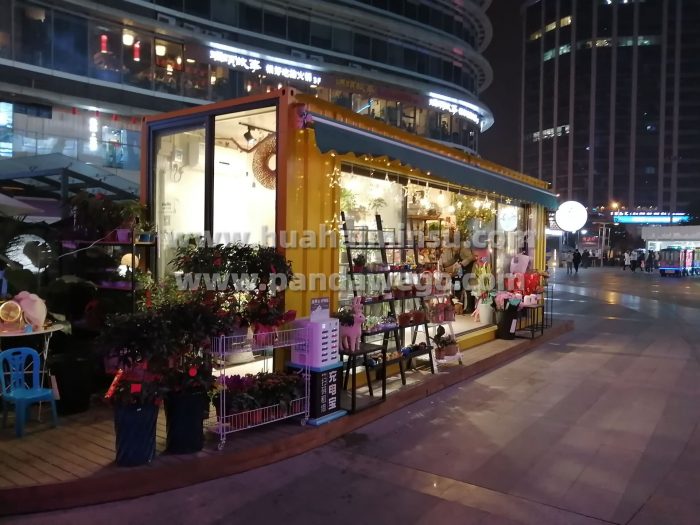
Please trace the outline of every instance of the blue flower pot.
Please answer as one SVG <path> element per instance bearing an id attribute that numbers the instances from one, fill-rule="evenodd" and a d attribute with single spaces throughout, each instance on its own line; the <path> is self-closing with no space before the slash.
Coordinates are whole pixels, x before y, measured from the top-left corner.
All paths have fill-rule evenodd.
<path id="1" fill-rule="evenodd" d="M 120 466 L 136 466 L 150 463 L 155 456 L 156 448 L 156 427 L 158 415 L 158 407 L 153 405 L 134 406 L 117 406 L 114 410 L 114 417 L 116 440 L 116 463 Z"/>

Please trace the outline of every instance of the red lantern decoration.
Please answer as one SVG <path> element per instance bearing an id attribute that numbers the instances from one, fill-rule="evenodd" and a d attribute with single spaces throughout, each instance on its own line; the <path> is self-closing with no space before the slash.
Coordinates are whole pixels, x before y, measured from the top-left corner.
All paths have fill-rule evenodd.
<path id="1" fill-rule="evenodd" d="M 133 50 L 133 59 L 136 63 L 140 61 L 140 49 L 141 45 L 140 41 L 138 41 L 134 43 Z"/>
<path id="2" fill-rule="evenodd" d="M 105 33 L 100 36 L 100 49 L 101 53 L 107 53 L 108 51 L 108 37 Z"/>

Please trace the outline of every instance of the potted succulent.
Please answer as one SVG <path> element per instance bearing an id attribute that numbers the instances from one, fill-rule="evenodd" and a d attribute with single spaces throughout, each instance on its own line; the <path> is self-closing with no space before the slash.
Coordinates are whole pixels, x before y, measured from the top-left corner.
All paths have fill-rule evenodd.
<path id="1" fill-rule="evenodd" d="M 459 348 L 457 343 L 453 336 L 446 336 L 446 332 L 444 327 L 441 325 L 437 327 L 435 336 L 432 338 L 436 348 L 435 354 L 437 359 L 443 359 L 448 356 L 454 356 L 458 354 Z"/>

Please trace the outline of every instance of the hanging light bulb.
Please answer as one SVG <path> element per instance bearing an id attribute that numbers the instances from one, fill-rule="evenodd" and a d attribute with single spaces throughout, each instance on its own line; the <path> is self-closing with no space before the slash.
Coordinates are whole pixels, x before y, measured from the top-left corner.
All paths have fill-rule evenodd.
<path id="1" fill-rule="evenodd" d="M 445 196 L 442 190 L 441 189 L 437 198 L 437 201 L 440 206 L 444 206 L 445 202 Z"/>
<path id="2" fill-rule="evenodd" d="M 457 206 L 460 210 L 463 206 L 463 203 L 460 199 L 457 203 Z"/>

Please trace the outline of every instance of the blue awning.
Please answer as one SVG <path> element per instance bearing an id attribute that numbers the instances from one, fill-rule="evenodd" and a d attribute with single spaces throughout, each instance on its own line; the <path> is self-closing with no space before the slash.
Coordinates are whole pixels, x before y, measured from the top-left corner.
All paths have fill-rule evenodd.
<path id="1" fill-rule="evenodd" d="M 319 150 L 324 153 L 331 151 L 341 154 L 351 153 L 376 157 L 385 157 L 433 174 L 437 177 L 451 183 L 490 192 L 495 192 L 502 196 L 542 205 L 551 210 L 559 208 L 556 196 L 548 191 L 468 163 L 442 156 L 437 153 L 397 141 L 374 133 L 349 126 L 317 115 L 313 115 L 316 140 Z"/>

